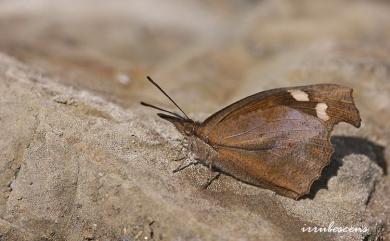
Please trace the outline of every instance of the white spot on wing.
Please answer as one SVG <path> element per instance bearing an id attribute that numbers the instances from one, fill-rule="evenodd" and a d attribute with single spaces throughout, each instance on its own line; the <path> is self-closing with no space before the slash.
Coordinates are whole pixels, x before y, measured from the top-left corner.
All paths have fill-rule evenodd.
<path id="1" fill-rule="evenodd" d="M 300 101 L 309 101 L 309 97 L 307 93 L 301 90 L 297 89 L 292 89 L 294 90 L 288 90 L 288 91 L 295 100 Z"/>
<path id="2" fill-rule="evenodd" d="M 318 103 L 315 108 L 316 110 L 317 117 L 323 120 L 324 121 L 326 121 L 330 119 L 330 118 L 326 112 L 327 108 L 328 108 L 327 104 L 323 103 Z"/>

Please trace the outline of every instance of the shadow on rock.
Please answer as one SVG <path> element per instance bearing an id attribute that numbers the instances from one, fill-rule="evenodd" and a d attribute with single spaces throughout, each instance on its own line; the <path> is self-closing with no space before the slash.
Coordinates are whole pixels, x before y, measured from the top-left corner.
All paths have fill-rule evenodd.
<path id="1" fill-rule="evenodd" d="M 305 197 L 308 198 L 313 199 L 318 191 L 323 188 L 327 188 L 327 184 L 330 178 L 337 175 L 338 170 L 342 164 L 342 159 L 346 156 L 352 154 L 360 154 L 365 155 L 375 162 L 378 166 L 382 168 L 385 175 L 387 175 L 387 164 L 384 155 L 384 147 L 366 139 L 357 137 L 337 136 L 331 137 L 331 141 L 335 149 L 335 151 L 328 166 L 324 168 L 321 176 L 318 180 L 313 183 L 310 194 Z"/>

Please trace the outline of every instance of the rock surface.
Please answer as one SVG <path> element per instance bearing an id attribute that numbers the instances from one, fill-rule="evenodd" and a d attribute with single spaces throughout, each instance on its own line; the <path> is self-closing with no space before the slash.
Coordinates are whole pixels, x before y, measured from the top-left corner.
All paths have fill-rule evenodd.
<path id="1" fill-rule="evenodd" d="M 315 4 L 311 1 L 244 1 L 240 2 L 212 0 L 202 3 L 195 1 L 170 1 L 156 9 L 157 1 L 120 1 L 112 3 L 99 3 L 92 7 L 88 1 L 68 2 L 34 1 L 23 3 L 2 0 L 0 7 L 0 240 L 269 240 L 390 240 L 390 181 L 388 174 L 390 131 L 390 41 L 390 4 L 380 1 L 363 2 L 328 1 Z M 146 74 L 153 76 L 196 119 L 200 120 L 226 104 L 261 90 L 283 86 L 326 82 L 341 83 L 354 88 L 354 96 L 364 123 L 359 130 L 342 123 L 335 128 L 332 140 L 336 150 L 331 162 L 306 198 L 296 201 L 276 195 L 271 191 L 247 185 L 223 175 L 206 190 L 200 188 L 213 174 L 205 167 L 193 166 L 175 174 L 171 172 L 181 163 L 174 160 L 188 153 L 181 153 L 182 138 L 171 125 L 155 116 L 154 112 L 138 107 L 139 99 L 154 103 L 168 103 L 143 79 Z M 335 227 L 366 227 L 370 230 L 364 233 L 302 232 L 303 227 L 328 227 L 332 222 Z"/>

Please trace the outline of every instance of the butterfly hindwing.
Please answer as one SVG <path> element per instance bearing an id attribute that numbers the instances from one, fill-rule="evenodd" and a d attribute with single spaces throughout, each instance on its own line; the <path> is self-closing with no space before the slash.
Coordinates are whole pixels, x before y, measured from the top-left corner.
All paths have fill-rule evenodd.
<path id="1" fill-rule="evenodd" d="M 325 125 L 317 118 L 286 106 L 279 106 L 272 108 L 245 113 L 235 122 L 226 120 L 222 128 L 216 128 L 211 134 L 210 144 L 218 151 L 219 156 L 215 166 L 225 172 L 244 181 L 260 186 L 268 182 L 267 188 L 291 197 L 296 198 L 309 191 L 312 182 L 319 177 L 324 166 L 328 164 L 333 149 L 329 141 L 329 132 Z M 242 128 L 236 129 L 238 123 Z"/>

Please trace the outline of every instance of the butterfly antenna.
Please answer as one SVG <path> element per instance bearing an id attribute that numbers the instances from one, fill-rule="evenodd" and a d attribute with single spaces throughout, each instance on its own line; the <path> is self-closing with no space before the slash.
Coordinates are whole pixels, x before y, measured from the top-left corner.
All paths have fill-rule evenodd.
<path id="1" fill-rule="evenodd" d="M 140 103 L 141 105 L 156 109 L 162 111 L 173 115 L 181 119 L 183 119 L 183 117 L 178 114 L 174 112 L 169 111 L 162 108 L 158 107 L 154 105 L 149 104 L 141 101 Z"/>
<path id="2" fill-rule="evenodd" d="M 187 120 L 191 119 L 186 115 L 186 114 L 178 105 L 162 88 L 155 82 L 150 78 L 152 77 L 147 76 L 147 79 L 162 92 L 176 107 L 183 113 Z"/>

